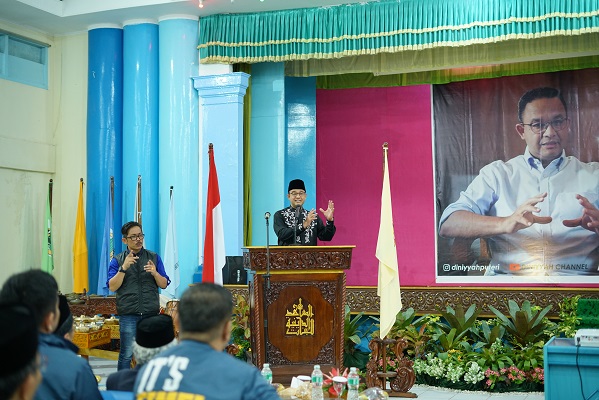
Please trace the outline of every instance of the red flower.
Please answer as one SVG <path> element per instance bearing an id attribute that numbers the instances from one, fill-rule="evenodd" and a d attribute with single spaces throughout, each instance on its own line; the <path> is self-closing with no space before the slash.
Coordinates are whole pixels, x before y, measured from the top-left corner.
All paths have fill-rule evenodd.
<path id="1" fill-rule="evenodd" d="M 337 398 L 336 397 L 337 395 L 333 387 L 333 377 L 338 376 L 342 376 L 347 378 L 348 372 L 349 372 L 347 367 L 345 369 L 341 375 L 341 370 L 340 368 L 338 369 L 334 367 L 331 368 L 331 373 L 329 374 L 323 374 L 325 375 L 323 376 L 327 378 L 323 381 L 323 387 L 328 388 L 327 390 L 330 396 L 329 397 Z"/>

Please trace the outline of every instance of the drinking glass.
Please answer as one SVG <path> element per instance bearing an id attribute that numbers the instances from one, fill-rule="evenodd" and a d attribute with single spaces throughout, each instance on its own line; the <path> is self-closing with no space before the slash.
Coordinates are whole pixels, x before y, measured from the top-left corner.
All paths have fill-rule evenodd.
<path id="1" fill-rule="evenodd" d="M 342 393 L 347 382 L 347 378 L 340 376 L 336 376 L 334 377 L 333 378 L 333 388 L 335 392 L 337 395 L 337 399 L 340 399 Z"/>

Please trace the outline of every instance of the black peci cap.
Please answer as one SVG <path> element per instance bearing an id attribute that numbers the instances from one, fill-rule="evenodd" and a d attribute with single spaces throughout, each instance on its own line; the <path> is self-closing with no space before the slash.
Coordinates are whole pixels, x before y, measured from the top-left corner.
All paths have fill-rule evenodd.
<path id="1" fill-rule="evenodd" d="M 136 343 L 140 346 L 146 348 L 157 348 L 168 344 L 174 340 L 174 329 L 172 317 L 163 313 L 158 315 L 152 316 L 140 320 L 137 325 L 136 338 Z"/>
<path id="2" fill-rule="evenodd" d="M 288 193 L 292 191 L 290 190 L 299 189 L 305 191 L 306 191 L 305 186 L 303 180 L 299 179 L 294 179 L 289 182 L 288 191 Z"/>

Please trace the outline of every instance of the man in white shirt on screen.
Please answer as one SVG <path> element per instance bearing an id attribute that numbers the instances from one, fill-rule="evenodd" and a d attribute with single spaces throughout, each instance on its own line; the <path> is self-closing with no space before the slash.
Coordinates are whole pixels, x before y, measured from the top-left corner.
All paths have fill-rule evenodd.
<path id="1" fill-rule="evenodd" d="M 527 145 L 524 154 L 507 161 L 495 161 L 482 168 L 479 174 L 457 200 L 445 209 L 439 223 L 440 236 L 463 239 L 488 238 L 492 258 L 486 274 L 548 275 L 599 274 L 599 162 L 584 163 L 572 156 L 566 156 L 564 149 L 569 137 L 571 129 L 566 104 L 559 90 L 547 87 L 529 90 L 519 99 L 517 132 Z"/>

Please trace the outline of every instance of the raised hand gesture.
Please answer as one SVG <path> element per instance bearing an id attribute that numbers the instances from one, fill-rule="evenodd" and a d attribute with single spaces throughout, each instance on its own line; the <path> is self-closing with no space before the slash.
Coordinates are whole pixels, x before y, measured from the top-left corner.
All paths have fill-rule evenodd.
<path id="1" fill-rule="evenodd" d="M 333 221 L 334 217 L 334 204 L 332 200 L 329 200 L 328 203 L 328 208 L 325 210 L 324 211 L 321 207 L 320 209 L 320 213 L 321 211 L 325 217 L 327 221 Z"/>
<path id="2" fill-rule="evenodd" d="M 536 205 L 540 202 L 544 201 L 548 193 L 543 193 L 526 200 L 523 204 L 519 206 L 513 214 L 505 218 L 502 223 L 503 227 L 502 231 L 505 233 L 513 233 L 531 226 L 534 224 L 547 224 L 552 221 L 552 217 L 541 217 L 532 213 L 537 213 L 541 211 Z"/>
<path id="3" fill-rule="evenodd" d="M 577 194 L 576 197 L 583 208 L 583 213 L 581 217 L 576 219 L 568 220 L 564 220 L 563 224 L 568 227 L 576 227 L 580 226 L 586 229 L 594 232 L 599 234 L 599 211 L 588 199 L 583 196 Z"/>

